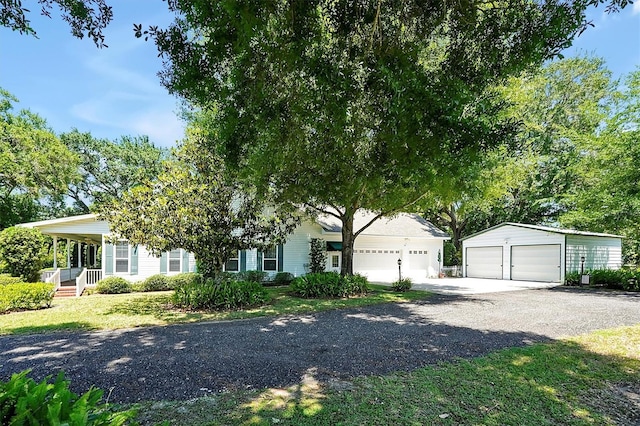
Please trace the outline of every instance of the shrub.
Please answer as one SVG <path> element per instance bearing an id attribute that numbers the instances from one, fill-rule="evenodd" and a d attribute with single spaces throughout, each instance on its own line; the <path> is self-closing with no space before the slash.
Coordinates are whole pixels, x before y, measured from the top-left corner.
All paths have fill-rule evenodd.
<path id="1" fill-rule="evenodd" d="M 590 283 L 596 285 L 601 285 L 607 288 L 612 289 L 631 291 L 640 291 L 640 270 L 636 269 L 625 270 L 625 269 L 616 270 L 606 269 L 598 269 L 585 272 L 585 273 L 590 275 Z M 565 281 L 566 285 L 580 285 L 580 272 L 572 272 L 566 274 Z"/>
<path id="2" fill-rule="evenodd" d="M 157 274 L 151 276 L 144 280 L 140 289 L 144 292 L 158 291 L 162 291 L 171 290 L 170 282 L 167 276 L 162 274 Z"/>
<path id="3" fill-rule="evenodd" d="M 268 273 L 263 271 L 252 270 L 250 271 L 245 271 L 234 274 L 233 280 L 238 281 L 247 281 L 259 283 L 262 283 L 266 281 L 268 277 Z"/>
<path id="4" fill-rule="evenodd" d="M 54 285 L 42 283 L 15 283 L 11 284 L 5 284 L 0 291 L 0 312 L 4 312 L 22 310 L 33 310 L 51 306 L 51 302 L 54 295 Z"/>
<path id="5" fill-rule="evenodd" d="M 276 285 L 289 285 L 294 279 L 295 278 L 291 273 L 287 272 L 278 272 L 275 276 L 273 280 L 273 284 Z"/>
<path id="6" fill-rule="evenodd" d="M 102 294 L 114 294 L 129 293 L 133 291 L 132 284 L 123 278 L 119 277 L 112 276 L 103 279 L 98 282 L 96 286 L 96 292 Z"/>
<path id="7" fill-rule="evenodd" d="M 5 274 L 1 274 L 3 275 L 0 275 L 0 285 L 15 284 L 24 282 L 22 278 L 20 277 L 13 277 L 9 275 Z"/>
<path id="8" fill-rule="evenodd" d="M 394 291 L 403 292 L 410 290 L 412 286 L 412 282 L 410 278 L 406 277 L 394 282 L 391 286 Z"/>
<path id="9" fill-rule="evenodd" d="M 202 275 L 198 273 L 192 272 L 187 273 L 182 273 L 168 277 L 168 284 L 170 289 L 175 289 L 182 286 L 187 285 L 194 284 L 198 284 L 202 283 L 203 279 Z"/>
<path id="10" fill-rule="evenodd" d="M 347 277 L 343 277 L 339 274 L 335 272 L 325 272 L 321 273 L 311 273 L 294 279 L 291 284 L 291 289 L 294 294 L 304 298 L 315 298 L 328 297 L 332 298 L 343 297 L 347 297 L 366 293 L 368 290 L 368 282 L 366 278 L 360 275 L 356 275 Z"/>
<path id="11" fill-rule="evenodd" d="M 38 229 L 18 227 L 14 226 L 6 229 L 0 232 L 0 256 L 8 272 L 13 276 L 18 276 L 29 282 L 38 281 L 44 258 L 43 247 L 45 239 L 41 232 Z"/>
<path id="12" fill-rule="evenodd" d="M 570 272 L 565 275 L 565 285 L 570 286 L 580 285 L 581 281 L 581 277 L 579 272 Z"/>
<path id="13" fill-rule="evenodd" d="M 261 284 L 254 282 L 228 280 L 221 282 L 217 282 L 212 279 L 208 279 L 202 283 L 192 283 L 180 286 L 175 291 L 172 300 L 175 305 L 182 308 L 193 310 L 227 310 L 260 305 L 265 303 L 268 299 L 267 293 Z"/>
<path id="14" fill-rule="evenodd" d="M 311 273 L 321 273 L 325 271 L 326 261 L 326 242 L 322 239 L 316 238 L 312 238 L 310 244 L 310 254 L 309 252 L 310 263 L 309 265 Z"/>
<path id="15" fill-rule="evenodd" d="M 130 424 L 135 415 L 133 411 L 112 412 L 106 404 L 99 404 L 104 392 L 100 389 L 92 388 L 84 394 L 79 396 L 69 390 L 69 381 L 65 380 L 63 372 L 59 373 L 55 380 L 50 384 L 51 375 L 39 383 L 28 377 L 30 370 L 26 370 L 12 375 L 8 382 L 0 382 L 0 424 L 7 425 L 87 425 L 91 426 L 124 425 Z"/>

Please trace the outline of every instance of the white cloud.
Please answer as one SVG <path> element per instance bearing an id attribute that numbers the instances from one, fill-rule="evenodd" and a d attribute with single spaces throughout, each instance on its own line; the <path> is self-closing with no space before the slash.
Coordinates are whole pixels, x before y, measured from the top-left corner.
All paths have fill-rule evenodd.
<path id="1" fill-rule="evenodd" d="M 634 16 L 640 14 L 640 1 L 636 0 L 633 4 L 632 11 L 632 16 Z"/>

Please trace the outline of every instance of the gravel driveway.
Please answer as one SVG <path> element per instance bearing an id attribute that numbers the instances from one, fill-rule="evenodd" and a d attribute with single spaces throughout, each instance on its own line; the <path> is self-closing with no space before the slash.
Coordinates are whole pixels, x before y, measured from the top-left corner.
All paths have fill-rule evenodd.
<path id="1" fill-rule="evenodd" d="M 640 323 L 640 294 L 609 293 L 560 288 L 465 296 L 438 295 L 420 303 L 390 304 L 296 316 L 85 333 L 60 333 L 0 338 L 0 379 L 5 380 L 14 372 L 32 367 L 34 378 L 40 378 L 64 369 L 76 392 L 83 391 L 93 384 L 111 393 L 110 401 L 127 402 L 141 400 L 186 399 L 234 388 L 282 387 L 299 383 L 303 375 L 310 372 L 320 381 L 346 380 L 361 375 L 383 374 L 397 370 L 409 370 L 458 357 L 477 357 L 501 348 L 526 345 L 599 329 Z"/>

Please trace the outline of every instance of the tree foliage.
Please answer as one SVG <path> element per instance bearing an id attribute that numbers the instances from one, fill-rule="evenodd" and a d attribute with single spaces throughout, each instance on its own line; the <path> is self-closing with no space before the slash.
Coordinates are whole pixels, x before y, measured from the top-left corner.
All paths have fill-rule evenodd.
<path id="1" fill-rule="evenodd" d="M 43 247 L 45 239 L 39 230 L 30 228 L 15 227 L 11 227 L 0 232 L 0 258 L 11 275 L 16 277 L 20 277 L 26 282 L 34 282 L 39 280 L 39 272 L 42 267 L 42 263 L 44 259 Z"/>
<path id="2" fill-rule="evenodd" d="M 306 205 L 318 211 L 338 217 L 343 225 L 343 274 L 352 272 L 353 241 L 363 229 L 353 229 L 353 217 L 361 208 L 386 215 L 408 207 L 427 194 L 443 192 L 464 180 L 464 169 L 475 162 L 483 150 L 508 137 L 513 128 L 501 113 L 502 106 L 492 87 L 506 77 L 549 58 L 570 44 L 571 38 L 584 27 L 586 2 L 520 1 L 505 3 L 348 0 L 315 2 L 249 1 L 205 3 L 197 1 L 169 2 L 171 8 L 179 13 L 174 24 L 167 29 L 135 27 L 138 36 L 152 36 L 166 61 L 162 82 L 173 92 L 209 112 L 215 140 L 211 150 L 223 156 L 226 164 L 236 168 L 262 191 L 275 188 L 276 199 Z"/>
<path id="3" fill-rule="evenodd" d="M 70 152 L 47 125 L 44 119 L 27 110 L 21 110 L 17 114 L 12 112 L 13 106 L 17 99 L 0 88 L 0 229 L 22 222 L 39 219 L 47 202 L 56 203 L 66 192 L 67 186 L 76 179 L 77 157 Z"/>
<path id="4" fill-rule="evenodd" d="M 249 188 L 239 186 L 238 182 L 226 174 L 225 167 L 219 159 L 202 155 L 194 141 L 201 138 L 202 134 L 196 129 L 190 129 L 188 137 L 184 143 L 175 153 L 175 158 L 164 163 L 164 169 L 157 179 L 135 187 L 101 209 L 101 216 L 109 221 L 114 233 L 129 240 L 133 244 L 143 244 L 156 255 L 179 247 L 192 252 L 207 273 L 221 271 L 224 263 L 237 250 L 267 247 L 283 241 L 285 236 L 298 224 L 294 217 L 264 204 Z"/>
<path id="5" fill-rule="evenodd" d="M 84 213 L 88 213 L 93 205 L 97 206 L 122 197 L 124 193 L 135 186 L 158 176 L 162 169 L 162 160 L 168 156 L 166 150 L 155 146 L 146 136 L 124 136 L 117 140 L 96 139 L 89 133 L 84 133 L 75 130 L 61 135 L 62 142 L 80 158 L 78 167 L 80 178 L 69 186 L 68 195 L 73 199 L 77 209 Z"/>
<path id="6" fill-rule="evenodd" d="M 42 15 L 50 17 L 54 5 L 60 10 L 63 20 L 69 24 L 73 36 L 81 39 L 86 36 L 92 39 L 97 47 L 105 47 L 103 31 L 113 18 L 112 7 L 108 6 L 105 0 L 37 0 L 28 2 L 40 8 Z M 31 11 L 23 6 L 23 0 L 2 0 L 0 4 L 0 25 L 21 33 L 36 36 L 36 31 L 31 25 L 28 15 Z"/>

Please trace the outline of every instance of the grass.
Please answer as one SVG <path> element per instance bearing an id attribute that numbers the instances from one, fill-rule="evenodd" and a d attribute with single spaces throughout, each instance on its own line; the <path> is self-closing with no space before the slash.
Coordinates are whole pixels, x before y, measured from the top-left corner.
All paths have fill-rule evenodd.
<path id="1" fill-rule="evenodd" d="M 640 405 L 632 399 L 640 397 L 640 325 L 598 332 L 553 343 L 503 350 L 482 358 L 444 363 L 438 366 L 384 376 L 362 378 L 328 387 L 315 381 L 312 369 L 297 385 L 284 389 L 266 389 L 262 391 L 232 391 L 190 401 L 152 402 L 137 404 L 141 424 L 200 425 L 333 425 L 363 425 L 386 424 L 409 425 L 604 425 L 640 423 Z"/>
<path id="2" fill-rule="evenodd" d="M 413 291 L 399 293 L 382 286 L 372 286 L 373 291 L 366 296 L 346 299 L 302 299 L 288 295 L 286 287 L 268 288 L 270 304 L 245 310 L 217 312 L 186 312 L 168 307 L 171 292 L 143 293 L 136 293 L 117 295 L 93 295 L 79 298 L 55 299 L 51 308 L 34 311 L 17 312 L 0 315 L 0 335 L 37 333 L 64 330 L 88 330 L 111 329 L 164 325 L 202 321 L 224 320 L 306 313 L 350 307 L 362 306 L 380 303 L 401 302 L 427 298 L 430 294 L 420 291 Z"/>

